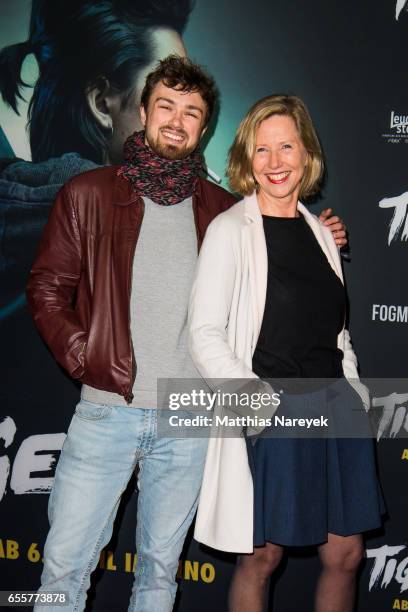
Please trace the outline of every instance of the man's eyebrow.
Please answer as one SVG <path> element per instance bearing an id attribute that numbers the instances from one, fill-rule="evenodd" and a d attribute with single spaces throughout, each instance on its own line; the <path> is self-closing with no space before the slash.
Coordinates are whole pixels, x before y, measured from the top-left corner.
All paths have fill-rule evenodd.
<path id="1" fill-rule="evenodd" d="M 200 112 L 202 115 L 203 113 L 203 109 L 194 105 L 187 105 L 186 109 L 187 108 L 191 110 L 196 110 Z"/>
<path id="2" fill-rule="evenodd" d="M 163 97 L 158 97 L 156 100 L 156 102 L 160 101 L 164 101 L 171 104 L 172 105 L 174 105 L 174 101 L 170 99 Z"/>
<path id="3" fill-rule="evenodd" d="M 174 101 L 168 98 L 160 96 L 156 100 L 156 102 L 165 101 L 165 102 L 171 104 L 169 105 L 173 105 L 175 104 Z M 203 109 L 194 105 L 192 105 L 190 104 L 185 107 L 190 110 L 195 110 L 199 112 L 203 115 Z"/>

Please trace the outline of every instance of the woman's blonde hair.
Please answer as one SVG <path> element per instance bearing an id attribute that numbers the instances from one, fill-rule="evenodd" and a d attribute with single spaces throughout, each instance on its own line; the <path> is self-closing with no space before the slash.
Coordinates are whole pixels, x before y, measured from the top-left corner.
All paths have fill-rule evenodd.
<path id="1" fill-rule="evenodd" d="M 307 108 L 301 99 L 295 96 L 278 94 L 265 97 L 253 105 L 241 122 L 232 145 L 229 151 L 227 173 L 232 190 L 241 195 L 249 195 L 258 188 L 252 172 L 252 162 L 255 151 L 257 129 L 262 121 L 274 115 L 286 115 L 293 119 L 302 142 L 307 152 L 307 160 L 304 174 L 301 182 L 299 195 L 300 199 L 306 199 L 319 191 L 320 184 L 324 170 L 324 163 L 322 150 L 317 135 Z"/>

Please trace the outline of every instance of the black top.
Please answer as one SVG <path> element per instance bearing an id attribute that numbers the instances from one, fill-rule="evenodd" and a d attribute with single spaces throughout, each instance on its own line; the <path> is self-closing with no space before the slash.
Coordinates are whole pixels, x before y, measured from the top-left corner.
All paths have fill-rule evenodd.
<path id="1" fill-rule="evenodd" d="M 263 220 L 268 256 L 268 272 L 265 310 L 259 338 L 253 358 L 253 371 L 262 378 L 330 378 L 343 376 L 342 363 L 343 353 L 337 347 L 337 335 L 343 328 L 345 313 L 345 291 L 342 283 L 332 268 L 304 217 L 292 218 L 263 216 Z"/>

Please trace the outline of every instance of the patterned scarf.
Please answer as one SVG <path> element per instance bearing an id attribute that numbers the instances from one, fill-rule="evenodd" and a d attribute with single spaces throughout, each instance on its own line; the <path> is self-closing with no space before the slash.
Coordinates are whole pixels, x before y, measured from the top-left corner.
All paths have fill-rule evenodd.
<path id="1" fill-rule="evenodd" d="M 148 146 L 144 142 L 144 131 L 133 133 L 126 141 L 124 147 L 125 163 L 118 169 L 118 174 L 131 182 L 138 193 L 149 198 L 158 204 L 167 206 L 179 203 L 192 195 L 198 179 L 198 174 L 204 167 L 204 160 L 199 148 L 195 149 L 190 155 L 183 159 L 177 160 L 167 159 L 158 155 Z"/>

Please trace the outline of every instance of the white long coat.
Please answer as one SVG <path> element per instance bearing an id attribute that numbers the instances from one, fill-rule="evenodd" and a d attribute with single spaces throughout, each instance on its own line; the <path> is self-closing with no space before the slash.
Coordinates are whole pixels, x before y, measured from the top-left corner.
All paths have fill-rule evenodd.
<path id="1" fill-rule="evenodd" d="M 257 378 L 252 369 L 252 358 L 257 342 L 262 322 L 266 296 L 267 278 L 267 251 L 262 219 L 255 192 L 215 218 L 208 228 L 201 250 L 190 300 L 189 321 L 191 355 L 201 375 L 206 379 Z M 243 436 L 235 438 L 210 437 L 195 529 L 195 539 L 218 550 L 240 553 L 253 552 L 253 485 Z M 334 271 L 343 282 L 343 278 L 339 253 L 330 230 L 326 227 L 299 202 L 298 209 L 304 216 Z M 344 352 L 343 365 L 344 373 L 361 397 L 365 407 L 369 406 L 368 390 L 358 380 L 357 362 L 347 329 L 343 328 L 338 337 L 338 347 Z"/>

